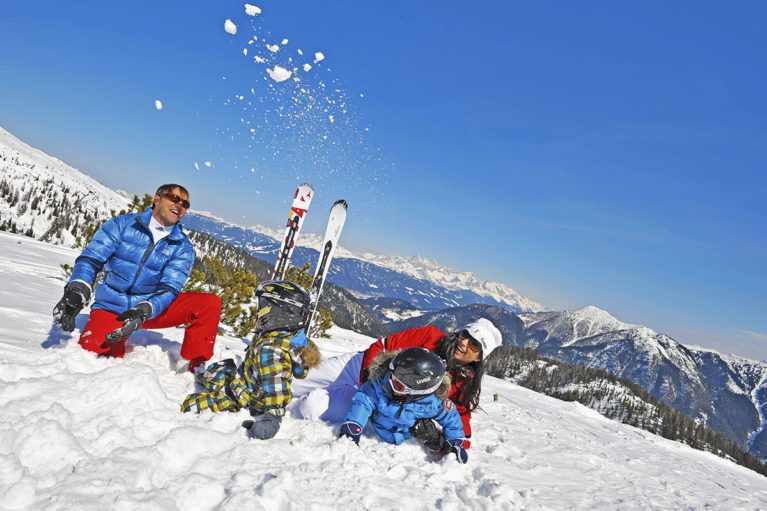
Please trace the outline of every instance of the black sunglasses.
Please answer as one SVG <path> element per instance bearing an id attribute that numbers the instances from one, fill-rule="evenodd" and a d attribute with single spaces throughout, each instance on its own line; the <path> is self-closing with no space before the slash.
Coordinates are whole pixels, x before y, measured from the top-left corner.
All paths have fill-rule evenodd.
<path id="1" fill-rule="evenodd" d="M 163 196 L 164 197 L 170 200 L 174 203 L 178 204 L 179 202 L 186 209 L 190 209 L 190 201 L 181 198 L 179 195 L 170 193 L 168 192 L 169 193 L 164 193 Z"/>
<path id="2" fill-rule="evenodd" d="M 472 338 L 471 334 L 465 329 L 461 331 L 460 337 L 468 340 L 470 345 L 477 351 L 481 352 L 483 351 L 481 343 L 473 337 Z"/>

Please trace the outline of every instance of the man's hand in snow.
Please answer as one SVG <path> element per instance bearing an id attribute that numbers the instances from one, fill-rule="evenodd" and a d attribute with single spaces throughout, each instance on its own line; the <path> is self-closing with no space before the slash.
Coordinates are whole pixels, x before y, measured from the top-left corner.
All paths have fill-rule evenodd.
<path id="1" fill-rule="evenodd" d="M 75 327 L 75 318 L 88 302 L 91 295 L 91 289 L 86 283 L 79 281 L 74 281 L 66 286 L 64 294 L 60 301 L 56 305 L 53 311 L 53 316 L 55 323 L 59 324 L 64 331 L 69 332 L 73 331 Z"/>

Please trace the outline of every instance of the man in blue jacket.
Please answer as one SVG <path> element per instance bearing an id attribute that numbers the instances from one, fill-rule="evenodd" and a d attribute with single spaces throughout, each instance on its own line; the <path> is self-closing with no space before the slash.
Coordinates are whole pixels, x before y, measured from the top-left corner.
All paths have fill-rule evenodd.
<path id="1" fill-rule="evenodd" d="M 130 335 L 139 328 L 149 329 L 173 327 L 188 323 L 180 355 L 187 360 L 190 372 L 211 358 L 220 319 L 221 303 L 219 296 L 206 293 L 181 293 L 191 271 L 196 254 L 180 223 L 190 206 L 188 190 L 177 184 L 164 184 L 157 189 L 152 206 L 143 212 L 120 215 L 104 223 L 77 259 L 63 296 L 54 309 L 54 319 L 66 332 L 74 331 L 76 316 L 90 300 L 96 275 L 103 270 L 105 279 L 97 288 L 89 319 L 82 332 L 78 343 L 85 349 L 105 356 L 124 357 L 126 343 Z"/>

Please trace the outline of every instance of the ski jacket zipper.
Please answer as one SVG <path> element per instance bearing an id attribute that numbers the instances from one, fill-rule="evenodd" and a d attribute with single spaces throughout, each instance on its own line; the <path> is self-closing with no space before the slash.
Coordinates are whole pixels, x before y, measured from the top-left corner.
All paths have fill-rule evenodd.
<path id="1" fill-rule="evenodd" d="M 150 244 L 145 251 L 132 281 L 130 286 L 126 290 L 125 292 L 128 298 L 128 308 L 131 309 L 131 298 L 130 294 L 141 272 L 146 261 L 153 250 L 159 243 L 155 244 L 153 238 L 151 231 L 140 221 L 137 222 L 141 225 L 148 233 L 150 237 Z M 164 239 L 159 241 L 161 242 L 165 239 Z"/>

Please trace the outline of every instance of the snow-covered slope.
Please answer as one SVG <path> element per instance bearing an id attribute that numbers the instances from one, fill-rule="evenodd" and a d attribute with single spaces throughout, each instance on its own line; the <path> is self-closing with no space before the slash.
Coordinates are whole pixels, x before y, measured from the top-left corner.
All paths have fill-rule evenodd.
<path id="1" fill-rule="evenodd" d="M 102 185 L 93 179 L 63 162 L 27 145 L 0 127 L 0 224 L 8 222 L 6 229 L 30 234 L 35 237 L 70 245 L 74 242 L 74 233 L 81 226 L 86 225 L 97 219 L 109 217 L 111 211 L 125 209 L 129 201 L 127 197 Z"/>
<path id="2" fill-rule="evenodd" d="M 636 382 L 659 398 L 690 416 L 698 416 L 714 429 L 737 441 L 763 459 L 767 456 L 767 441 L 765 413 L 767 406 L 767 364 L 681 344 L 669 337 L 642 326 L 623 324 L 604 311 L 593 307 L 575 311 L 519 315 L 525 325 L 525 332 L 516 341 L 535 348 L 541 353 L 563 356 L 571 363 L 608 369 L 616 375 Z"/>
<path id="3" fill-rule="evenodd" d="M 606 419 L 581 405 L 562 402 L 486 376 L 481 412 L 476 413 L 470 464 L 463 466 L 450 457 L 435 462 L 416 444 L 388 445 L 366 432 L 359 448 L 346 439 L 336 440 L 337 425 L 286 418 L 278 435 L 270 441 L 247 440 L 239 424 L 247 414 L 180 414 L 179 403 L 194 388 L 190 374 L 179 375 L 168 368 L 178 353 L 181 329 L 137 333 L 133 348 L 122 361 L 98 358 L 78 348 L 77 333 L 65 334 L 51 325 L 50 312 L 63 287 L 58 264 L 71 262 L 77 254 L 72 250 L 0 232 L 0 397 L 0 500 L 2 509 L 448 509 L 767 509 L 767 479 L 733 463 Z M 326 355 L 363 348 L 372 339 L 335 328 L 332 340 L 321 342 Z M 219 336 L 215 357 L 241 353 L 245 345 L 237 338 Z M 82 328 L 84 315 L 76 323 Z"/>

